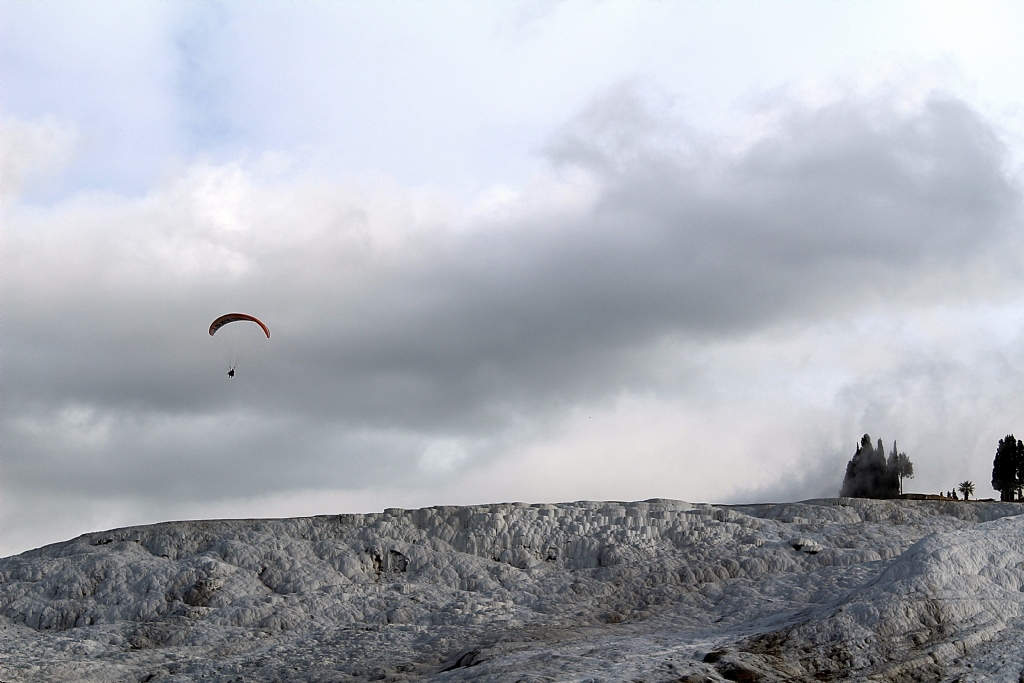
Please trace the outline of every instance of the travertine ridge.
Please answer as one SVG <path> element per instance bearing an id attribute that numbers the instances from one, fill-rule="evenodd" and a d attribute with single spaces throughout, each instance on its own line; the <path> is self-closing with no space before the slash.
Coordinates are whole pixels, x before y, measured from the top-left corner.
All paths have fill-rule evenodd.
<path id="1" fill-rule="evenodd" d="M 287 519 L 174 522 L 95 533 L 0 560 L 0 678 L 4 681 L 214 681 L 487 680 L 492 681 L 867 680 L 877 676 L 887 680 L 1016 680 L 1024 669 L 1024 646 L 1019 646 L 1024 595 L 1024 505 L 999 503 L 827 499 L 784 504 L 719 506 L 660 499 L 638 502 L 513 503 Z"/>

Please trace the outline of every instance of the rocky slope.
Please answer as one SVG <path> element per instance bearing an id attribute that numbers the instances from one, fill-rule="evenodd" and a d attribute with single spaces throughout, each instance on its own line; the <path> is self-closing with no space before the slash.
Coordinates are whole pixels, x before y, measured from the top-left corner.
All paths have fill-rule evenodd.
<path id="1" fill-rule="evenodd" d="M 549 505 L 503 504 L 291 519 L 178 522 L 95 533 L 0 560 L 0 681 L 415 681 L 624 681 L 1019 680 L 1024 667 L 1024 505 L 1000 503 L 828 499 L 789 504 L 718 506 L 663 500 L 628 503 L 584 502 Z"/>

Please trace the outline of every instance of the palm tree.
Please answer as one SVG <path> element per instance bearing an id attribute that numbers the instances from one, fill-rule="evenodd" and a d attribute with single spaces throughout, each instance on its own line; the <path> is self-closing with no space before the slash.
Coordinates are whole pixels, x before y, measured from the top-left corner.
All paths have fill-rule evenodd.
<path id="1" fill-rule="evenodd" d="M 958 489 L 963 496 L 965 500 L 969 500 L 970 496 L 974 493 L 974 486 L 971 481 L 967 480 L 960 483 Z"/>

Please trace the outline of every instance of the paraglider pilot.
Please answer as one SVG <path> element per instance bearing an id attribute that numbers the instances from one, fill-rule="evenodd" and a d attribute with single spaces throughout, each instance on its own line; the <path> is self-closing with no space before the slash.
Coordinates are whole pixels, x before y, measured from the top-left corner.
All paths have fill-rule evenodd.
<path id="1" fill-rule="evenodd" d="M 235 374 L 235 369 L 236 368 L 232 367 L 228 370 L 227 375 L 229 378 L 233 378 Z"/>

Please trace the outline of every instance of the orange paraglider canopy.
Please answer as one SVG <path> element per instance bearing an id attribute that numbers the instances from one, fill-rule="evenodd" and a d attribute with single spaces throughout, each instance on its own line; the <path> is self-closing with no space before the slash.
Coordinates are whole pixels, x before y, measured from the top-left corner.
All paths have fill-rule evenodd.
<path id="1" fill-rule="evenodd" d="M 244 321 L 248 321 L 256 323 L 262 328 L 265 333 L 267 338 L 270 338 L 270 330 L 264 323 L 257 318 L 248 314 L 238 313 L 229 313 L 219 317 L 212 322 L 209 329 L 209 334 L 212 336 L 223 326 L 233 322 Z"/>

